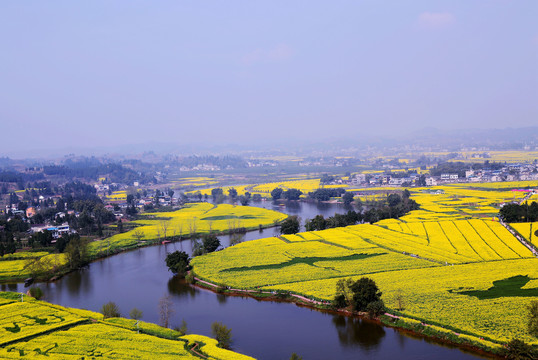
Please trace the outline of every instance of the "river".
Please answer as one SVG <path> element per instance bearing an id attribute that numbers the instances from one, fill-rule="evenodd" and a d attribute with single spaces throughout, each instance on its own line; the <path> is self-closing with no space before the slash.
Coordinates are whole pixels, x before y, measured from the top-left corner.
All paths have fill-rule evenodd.
<path id="1" fill-rule="evenodd" d="M 305 359 L 355 359 L 359 358 L 380 359 L 477 359 L 476 355 L 465 352 L 457 348 L 410 336 L 393 329 L 381 326 L 368 320 L 341 316 L 333 313 L 319 311 L 289 303 L 266 301 L 245 297 L 226 296 L 186 284 L 181 280 L 174 278 L 163 263 L 167 253 L 177 250 L 191 251 L 191 240 L 137 249 L 94 262 L 87 268 L 72 273 L 55 282 L 39 284 L 45 295 L 44 300 L 65 306 L 88 309 L 98 312 L 104 303 L 114 301 L 126 318 L 133 307 L 143 310 L 142 320 L 159 324 L 158 303 L 163 296 L 170 296 L 176 310 L 171 320 L 172 326 L 180 326 L 182 320 L 186 321 L 189 332 L 211 336 L 210 326 L 215 321 L 219 321 L 232 329 L 233 350 L 261 359 L 289 359 L 293 351 Z M 342 205 L 296 203 L 286 207 L 276 206 L 278 210 L 307 219 L 320 213 L 326 216 L 347 211 Z M 246 233 L 244 241 L 276 235 L 276 228 Z M 0 284 L 1 291 L 25 291 L 23 284 Z M 230 236 L 222 236 L 221 243 L 225 246 L 230 245 Z M 273 208 L 273 204 L 267 201 L 252 205 Z"/>

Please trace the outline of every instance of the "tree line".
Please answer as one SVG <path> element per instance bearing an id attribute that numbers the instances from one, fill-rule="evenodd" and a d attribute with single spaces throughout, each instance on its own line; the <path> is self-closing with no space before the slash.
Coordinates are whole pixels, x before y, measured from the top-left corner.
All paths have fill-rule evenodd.
<path id="1" fill-rule="evenodd" d="M 500 210 L 499 214 L 501 219 L 506 222 L 510 223 L 519 222 L 534 222 L 538 221 L 538 202 L 532 202 L 530 205 L 526 202 L 520 205 L 515 203 L 505 204 Z"/>

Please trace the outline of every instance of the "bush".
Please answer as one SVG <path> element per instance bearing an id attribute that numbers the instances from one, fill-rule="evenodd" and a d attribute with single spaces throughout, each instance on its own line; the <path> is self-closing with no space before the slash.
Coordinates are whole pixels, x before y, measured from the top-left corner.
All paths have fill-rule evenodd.
<path id="1" fill-rule="evenodd" d="M 340 295 L 336 295 L 332 303 L 332 305 L 336 308 L 344 308 L 347 306 L 348 306 L 345 296 L 342 294 L 338 294 Z"/>
<path id="2" fill-rule="evenodd" d="M 143 312 L 140 310 L 136 308 L 134 308 L 130 311 L 129 315 L 132 319 L 137 320 L 141 319 L 143 315 Z"/>
<path id="3" fill-rule="evenodd" d="M 513 339 L 507 344 L 506 348 L 503 352 L 502 355 L 508 359 L 519 360 L 530 359 L 528 360 L 536 359 L 538 355 L 537 351 L 533 349 L 533 347 L 518 339 Z"/>
<path id="4" fill-rule="evenodd" d="M 105 304 L 104 304 L 101 309 L 101 313 L 103 314 L 104 318 L 121 317 L 121 312 L 120 314 L 119 307 L 113 302 L 109 302 Z"/>
<path id="5" fill-rule="evenodd" d="M 218 342 L 218 346 L 222 348 L 229 349 L 231 345 L 231 329 L 228 328 L 223 324 L 219 322 L 214 322 L 211 326 L 212 333 L 215 338 Z"/>
<path id="6" fill-rule="evenodd" d="M 378 317 L 383 314 L 385 313 L 385 308 L 384 303 L 381 299 L 377 301 L 371 302 L 367 305 L 366 310 L 371 318 Z"/>
<path id="7" fill-rule="evenodd" d="M 29 295 L 38 300 L 42 298 L 43 296 L 43 292 L 41 288 L 37 287 L 33 287 L 29 289 Z"/>

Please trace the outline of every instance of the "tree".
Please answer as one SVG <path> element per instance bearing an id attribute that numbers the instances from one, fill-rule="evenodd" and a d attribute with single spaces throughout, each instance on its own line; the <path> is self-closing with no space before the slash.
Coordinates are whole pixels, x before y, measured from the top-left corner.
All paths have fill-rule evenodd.
<path id="1" fill-rule="evenodd" d="M 211 326 L 211 330 L 214 337 L 218 342 L 218 346 L 222 348 L 229 349 L 230 349 L 231 343 L 231 329 L 230 329 L 223 324 L 219 322 L 214 322 Z"/>
<path id="2" fill-rule="evenodd" d="M 336 286 L 336 294 L 332 305 L 338 308 L 343 308 L 348 306 L 352 306 L 353 310 L 360 311 L 368 311 L 373 316 L 377 316 L 384 311 L 384 305 L 381 299 L 382 294 L 373 280 L 365 277 L 353 282 L 352 278 L 338 280 Z"/>
<path id="3" fill-rule="evenodd" d="M 116 303 L 112 302 L 108 302 L 101 307 L 101 312 L 104 316 L 104 318 L 121 317 L 121 314 L 119 308 Z"/>
<path id="4" fill-rule="evenodd" d="M 186 335 L 188 331 L 187 324 L 185 320 L 183 319 L 181 323 L 181 326 L 176 330 L 179 331 L 182 335 Z"/>
<path id="5" fill-rule="evenodd" d="M 538 358 L 538 351 L 534 350 L 532 346 L 518 339 L 512 339 L 506 346 L 504 350 L 503 348 L 502 354 L 506 359 L 517 360 L 523 360 L 527 359 L 530 360 Z"/>
<path id="6" fill-rule="evenodd" d="M 337 308 L 344 308 L 348 306 L 352 303 L 353 295 L 351 288 L 353 281 L 351 277 L 347 279 L 341 279 L 337 281 L 336 288 L 336 293 L 335 297 L 333 301 L 333 305 Z"/>
<path id="7" fill-rule="evenodd" d="M 34 287 L 30 288 L 29 292 L 32 297 L 38 300 L 42 298 L 43 296 L 43 292 L 41 288 L 37 287 Z"/>
<path id="8" fill-rule="evenodd" d="M 228 194 L 232 200 L 235 200 L 238 194 L 236 189 L 232 187 L 228 190 Z"/>
<path id="9" fill-rule="evenodd" d="M 298 217 L 296 216 L 290 216 L 284 220 L 281 224 L 280 231 L 283 234 L 296 234 L 300 229 L 300 222 Z"/>
<path id="10" fill-rule="evenodd" d="M 75 234 L 70 236 L 68 244 L 65 248 L 65 252 L 67 256 L 68 263 L 73 270 L 87 264 L 89 260 L 88 247 L 88 241 Z"/>
<path id="11" fill-rule="evenodd" d="M 285 199 L 288 200 L 299 200 L 300 196 L 303 194 L 302 191 L 298 190 L 299 189 L 290 188 L 282 194 Z"/>
<path id="12" fill-rule="evenodd" d="M 211 234 L 207 234 L 203 236 L 202 240 L 202 244 L 204 252 L 205 253 L 207 253 L 214 252 L 221 244 L 219 240 L 216 235 Z"/>
<path id="13" fill-rule="evenodd" d="M 353 200 L 354 196 L 352 192 L 347 192 L 342 196 L 342 200 L 344 204 L 345 205 L 350 205 Z"/>
<path id="14" fill-rule="evenodd" d="M 182 251 L 174 251 L 176 252 L 168 253 L 165 260 L 166 264 L 170 271 L 177 275 L 181 277 L 185 277 L 186 273 L 190 270 L 190 260 L 189 256 L 186 252 Z"/>
<path id="15" fill-rule="evenodd" d="M 130 318 L 135 319 L 133 320 L 138 320 L 142 318 L 143 314 L 144 313 L 140 310 L 136 308 L 133 308 L 130 312 L 129 314 Z"/>
<path id="16" fill-rule="evenodd" d="M 404 308 L 404 298 L 403 293 L 401 289 L 398 289 L 395 295 L 395 300 L 397 304 L 397 310 L 402 311 Z"/>
<path id="17" fill-rule="evenodd" d="M 327 222 L 323 215 L 316 215 L 312 220 L 308 221 L 305 222 L 305 228 L 307 231 L 324 230 L 327 228 Z"/>
<path id="18" fill-rule="evenodd" d="M 391 194 L 387 196 L 387 201 L 390 207 L 393 207 L 398 205 L 401 201 L 401 197 L 397 194 Z"/>
<path id="19" fill-rule="evenodd" d="M 170 296 L 167 295 L 162 297 L 159 301 L 159 311 L 160 321 L 163 327 L 168 328 L 170 318 L 173 314 L 175 312 L 173 308 L 173 304 L 171 300 Z"/>
<path id="20" fill-rule="evenodd" d="M 169 221 L 167 220 L 161 220 L 159 223 L 161 229 L 164 237 L 164 240 L 166 240 L 167 232 L 169 225 Z"/>
<path id="21" fill-rule="evenodd" d="M 385 309 L 384 302 L 381 300 L 376 300 L 378 301 L 371 302 L 367 304 L 366 310 L 371 318 L 377 317 L 385 313 Z"/>
<path id="22" fill-rule="evenodd" d="M 382 294 L 379 290 L 374 280 L 364 277 L 362 277 L 354 283 L 351 287 L 353 294 L 353 306 L 354 310 L 361 311 L 367 311 L 368 304 L 381 300 L 381 296 Z"/>
<path id="23" fill-rule="evenodd" d="M 133 237 L 138 241 L 136 242 L 141 242 L 141 241 L 145 236 L 144 232 L 138 228 L 132 231 L 132 233 Z"/>
<path id="24" fill-rule="evenodd" d="M 239 195 L 239 200 L 242 206 L 247 206 L 249 204 L 250 198 L 246 196 L 242 195 L 240 197 Z"/>
<path id="25" fill-rule="evenodd" d="M 283 189 L 277 187 L 271 191 L 271 196 L 273 200 L 277 200 L 281 198 L 283 191 Z"/>
<path id="26" fill-rule="evenodd" d="M 292 353 L 291 358 L 290 356 L 290 360 L 302 360 L 302 357 L 296 354 L 297 353 Z"/>
<path id="27" fill-rule="evenodd" d="M 529 313 L 528 326 L 528 330 L 531 335 L 538 338 L 538 300 L 534 300 L 529 304 L 528 309 Z"/>
<path id="28" fill-rule="evenodd" d="M 214 202 L 217 202 L 217 199 L 221 198 L 223 196 L 223 192 L 222 188 L 215 188 L 211 190 L 211 195 L 213 199 Z"/>

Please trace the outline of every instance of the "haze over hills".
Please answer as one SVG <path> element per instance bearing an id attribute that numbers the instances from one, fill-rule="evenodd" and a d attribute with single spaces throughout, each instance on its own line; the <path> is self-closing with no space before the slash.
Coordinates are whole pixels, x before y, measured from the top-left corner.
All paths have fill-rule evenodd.
<path id="1" fill-rule="evenodd" d="M 538 145 L 538 127 L 531 127 L 495 129 L 459 129 L 449 130 L 430 127 L 419 130 L 402 133 L 396 133 L 388 132 L 384 135 L 374 136 L 365 133 L 354 136 L 343 134 L 336 136 L 329 135 L 324 140 L 291 139 L 284 135 L 278 138 L 248 138 L 235 141 L 229 140 L 223 140 L 219 142 L 206 142 L 199 138 L 192 138 L 182 139 L 176 143 L 155 141 L 129 144 L 91 147 L 83 145 L 75 147 L 50 146 L 46 149 L 33 149 L 29 146 L 18 149 L 11 149 L 0 154 L 5 157 L 19 159 L 23 158 L 46 159 L 61 158 L 72 155 L 91 156 L 109 156 L 113 158 L 129 157 L 149 152 L 160 154 L 190 155 L 195 154 L 203 155 L 212 154 L 258 154 L 262 153 L 285 154 L 308 154 L 324 152 L 331 154 L 341 152 L 354 153 L 363 149 L 375 149 L 379 150 L 395 148 L 440 151 L 453 151 L 465 149 L 504 150 L 508 149 L 521 150 L 534 150 Z"/>

